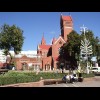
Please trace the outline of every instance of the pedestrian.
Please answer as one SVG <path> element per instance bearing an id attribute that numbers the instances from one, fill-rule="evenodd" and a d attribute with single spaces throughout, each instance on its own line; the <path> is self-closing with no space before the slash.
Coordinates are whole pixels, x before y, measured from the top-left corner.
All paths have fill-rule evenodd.
<path id="1" fill-rule="evenodd" d="M 73 73 L 73 80 L 74 82 L 78 82 L 78 77 L 76 73 Z"/>
<path id="2" fill-rule="evenodd" d="M 62 80 L 66 82 L 66 75 L 64 75 L 62 79 Z"/>
<path id="3" fill-rule="evenodd" d="M 70 78 L 71 80 L 69 72 L 68 75 L 66 77 L 66 83 L 70 83 Z"/>
<path id="4" fill-rule="evenodd" d="M 70 83 L 74 83 L 74 78 L 73 74 L 70 74 Z"/>
<path id="5" fill-rule="evenodd" d="M 78 68 L 78 81 L 81 82 L 83 81 L 83 78 L 82 73 Z"/>

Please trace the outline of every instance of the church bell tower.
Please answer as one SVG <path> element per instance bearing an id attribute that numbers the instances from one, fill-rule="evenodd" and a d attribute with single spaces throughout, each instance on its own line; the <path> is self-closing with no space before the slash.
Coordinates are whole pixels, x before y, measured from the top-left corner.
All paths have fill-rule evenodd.
<path id="1" fill-rule="evenodd" d="M 61 13 L 60 21 L 61 35 L 64 39 L 66 42 L 67 40 L 67 36 L 73 29 L 73 21 L 71 16 L 63 16 Z"/>

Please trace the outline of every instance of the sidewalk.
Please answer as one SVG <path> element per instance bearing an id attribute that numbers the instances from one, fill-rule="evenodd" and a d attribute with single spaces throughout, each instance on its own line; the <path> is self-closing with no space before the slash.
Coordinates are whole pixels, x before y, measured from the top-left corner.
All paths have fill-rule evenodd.
<path id="1" fill-rule="evenodd" d="M 48 85 L 44 85 L 44 87 L 100 87 L 100 75 L 99 77 L 95 76 L 97 77 L 85 78 L 84 78 L 83 82 L 76 82 L 72 84 L 73 83 L 66 83 L 56 84 Z"/>

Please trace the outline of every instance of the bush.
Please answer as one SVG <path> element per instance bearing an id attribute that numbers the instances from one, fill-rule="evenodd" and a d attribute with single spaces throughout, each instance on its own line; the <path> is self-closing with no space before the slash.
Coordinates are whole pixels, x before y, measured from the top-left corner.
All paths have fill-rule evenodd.
<path id="1" fill-rule="evenodd" d="M 4 74 L 5 75 L 0 75 L 0 85 L 14 84 L 19 83 L 34 82 L 41 80 L 40 79 L 41 76 L 43 79 L 56 79 L 61 78 L 66 74 L 64 73 L 57 73 L 43 72 L 45 73 L 41 72 L 40 73 L 36 75 L 36 73 L 34 72 L 24 72 L 20 71 L 22 72 L 10 71 L 9 72 Z M 92 73 L 88 74 L 84 73 L 82 74 L 83 78 L 89 77 L 93 77 L 96 76 Z"/>
<path id="2" fill-rule="evenodd" d="M 0 85 L 4 85 L 11 84 L 15 84 L 16 82 L 16 78 L 12 77 L 0 77 Z"/>
<path id="3" fill-rule="evenodd" d="M 48 73 L 39 73 L 39 76 L 42 77 L 44 78 L 42 79 L 53 79 L 62 78 L 64 75 L 64 73 L 52 73 L 46 72 Z"/>
<path id="4" fill-rule="evenodd" d="M 25 77 L 27 76 L 22 76 L 12 77 L 8 77 L 4 76 L 6 77 L 0 77 L 0 85 L 5 85 L 12 84 L 21 83 L 34 82 L 39 81 L 39 77 L 37 77 L 35 78 L 36 77 L 32 78 L 34 77 L 29 76 Z"/>
<path id="5" fill-rule="evenodd" d="M 83 76 L 85 78 L 94 77 L 96 75 L 94 73 L 90 73 L 90 74 L 83 73 L 82 77 Z"/>

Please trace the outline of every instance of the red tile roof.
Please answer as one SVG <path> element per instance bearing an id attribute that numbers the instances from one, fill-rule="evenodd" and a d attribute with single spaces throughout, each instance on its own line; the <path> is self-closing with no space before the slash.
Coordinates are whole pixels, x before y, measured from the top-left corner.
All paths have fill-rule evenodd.
<path id="1" fill-rule="evenodd" d="M 52 46 L 50 45 L 39 45 L 39 48 L 41 49 L 50 50 L 48 49 Z"/>
<path id="2" fill-rule="evenodd" d="M 72 17 L 70 16 L 62 16 L 62 20 L 72 21 Z"/>

